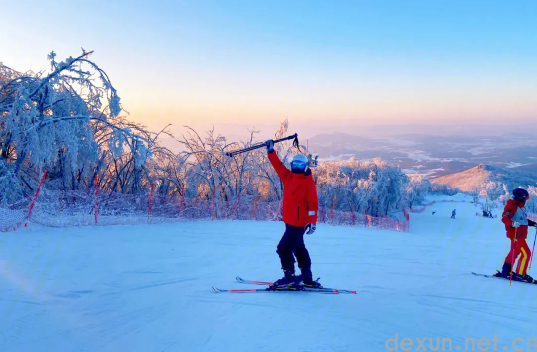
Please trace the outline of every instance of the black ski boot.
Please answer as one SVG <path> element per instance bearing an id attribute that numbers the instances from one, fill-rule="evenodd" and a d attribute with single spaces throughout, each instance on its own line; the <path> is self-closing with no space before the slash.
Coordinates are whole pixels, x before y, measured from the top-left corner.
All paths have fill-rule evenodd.
<path id="1" fill-rule="evenodd" d="M 507 263 L 504 263 L 501 272 L 498 271 L 494 276 L 506 278 L 509 278 L 511 274 L 511 268 L 512 268 L 511 264 Z"/>
<path id="2" fill-rule="evenodd" d="M 297 278 L 295 275 L 294 270 L 284 270 L 284 277 L 280 279 L 275 281 L 271 286 L 276 289 L 279 288 L 285 287 L 285 288 L 289 285 L 293 284 L 296 282 Z"/>
<path id="3" fill-rule="evenodd" d="M 311 269 L 307 268 L 308 269 L 302 269 L 302 274 L 303 280 L 302 284 L 304 287 L 311 288 L 323 288 L 321 284 L 317 281 L 313 281 Z"/>

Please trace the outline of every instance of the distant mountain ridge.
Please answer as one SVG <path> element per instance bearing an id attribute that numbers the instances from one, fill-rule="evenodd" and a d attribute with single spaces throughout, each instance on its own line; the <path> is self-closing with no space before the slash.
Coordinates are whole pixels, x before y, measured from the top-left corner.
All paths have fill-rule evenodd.
<path id="1" fill-rule="evenodd" d="M 471 137 L 456 135 L 437 136 L 416 134 L 401 134 L 388 137 L 381 134 L 373 137 L 360 133 L 363 131 L 350 129 L 347 133 L 336 132 L 319 134 L 309 138 L 300 140 L 313 154 L 318 155 L 320 161 L 339 160 L 347 160 L 353 157 L 359 160 L 370 160 L 378 157 L 385 161 L 398 166 L 407 174 L 419 174 L 431 180 L 440 177 L 462 172 L 482 164 L 507 170 L 517 170 L 526 174 L 512 174 L 507 171 L 506 177 L 516 177 L 524 181 L 524 176 L 537 175 L 537 138 L 524 134 L 517 134 L 515 139 L 512 135 Z M 501 175 L 505 172 L 496 170 Z"/>
<path id="2" fill-rule="evenodd" d="M 470 192 L 483 185 L 488 182 L 493 182 L 505 184 L 509 191 L 520 186 L 527 188 L 529 186 L 537 186 L 537 174 L 533 172 L 525 172 L 521 170 L 501 168 L 494 166 L 481 164 L 465 171 L 436 178 L 430 180 L 431 182 L 441 184 L 449 185 L 464 192 Z"/>

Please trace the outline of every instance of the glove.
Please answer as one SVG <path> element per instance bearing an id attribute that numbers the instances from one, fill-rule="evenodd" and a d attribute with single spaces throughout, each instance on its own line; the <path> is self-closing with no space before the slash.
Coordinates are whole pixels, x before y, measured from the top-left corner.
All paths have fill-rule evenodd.
<path id="1" fill-rule="evenodd" d="M 306 230 L 306 234 L 310 235 L 314 233 L 316 229 L 316 224 L 308 224 L 305 229 Z"/>
<path id="2" fill-rule="evenodd" d="M 272 153 L 274 150 L 274 141 L 272 140 L 267 140 L 266 143 L 268 153 Z"/>
<path id="3" fill-rule="evenodd" d="M 514 221 L 516 222 L 513 222 L 512 227 L 517 228 L 521 225 L 520 224 L 518 221 Z"/>

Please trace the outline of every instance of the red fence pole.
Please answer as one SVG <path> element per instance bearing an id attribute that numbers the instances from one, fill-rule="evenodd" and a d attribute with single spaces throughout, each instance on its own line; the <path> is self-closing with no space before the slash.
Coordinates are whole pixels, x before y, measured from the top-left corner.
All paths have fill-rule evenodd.
<path id="1" fill-rule="evenodd" d="M 98 217 L 97 213 L 98 207 L 98 177 L 96 173 L 95 175 L 94 181 L 95 187 L 95 203 L 94 207 L 95 221 L 95 225 L 97 225 L 98 221 Z"/>
<path id="2" fill-rule="evenodd" d="M 30 207 L 27 220 L 30 220 L 32 212 L 39 194 L 41 188 L 43 184 L 45 179 L 48 172 L 49 171 L 45 170 L 39 185 L 37 190 L 34 196 L 34 198 L 30 206 Z M 27 221 L 25 224 L 25 227 L 27 227 Z"/>
<path id="3" fill-rule="evenodd" d="M 154 185 L 152 183 L 151 188 L 149 200 L 148 211 L 148 224 L 150 221 L 150 217 L 151 209 L 153 194 Z"/>

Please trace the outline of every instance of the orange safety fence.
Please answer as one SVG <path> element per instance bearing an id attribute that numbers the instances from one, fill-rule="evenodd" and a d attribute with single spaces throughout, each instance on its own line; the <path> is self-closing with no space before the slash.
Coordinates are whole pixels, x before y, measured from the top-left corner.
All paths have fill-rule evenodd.
<path id="1" fill-rule="evenodd" d="M 0 206 L 0 231 L 11 231 L 23 226 L 31 217 L 32 223 L 56 227 L 153 223 L 161 223 L 192 220 L 239 220 L 280 221 L 282 214 L 282 201 L 261 202 L 258 196 L 242 195 L 227 201 L 217 200 L 215 188 L 206 199 L 190 198 L 185 197 L 185 188 L 183 184 L 181 195 L 177 196 L 162 195 L 150 184 L 144 192 L 136 195 L 108 192 L 99 192 L 98 187 L 98 179 L 95 175 L 95 189 L 88 191 L 51 191 L 41 187 L 46 176 L 45 172 L 35 196 L 23 199 L 14 204 Z M 408 232 L 410 227 L 410 213 L 421 213 L 436 203 L 460 203 L 465 201 L 441 200 L 419 205 L 419 209 L 403 208 L 404 219 L 400 220 L 381 216 L 372 216 L 366 212 L 356 212 L 353 205 L 349 211 L 336 210 L 336 197 L 327 207 L 321 206 L 319 210 L 318 223 L 373 228 Z M 537 220 L 537 214 L 529 214 L 529 218 Z"/>

